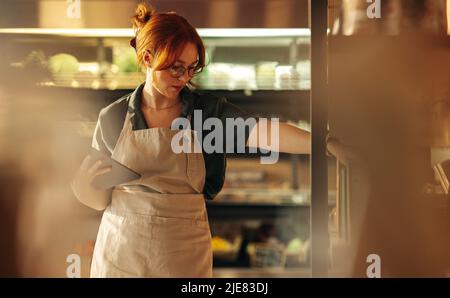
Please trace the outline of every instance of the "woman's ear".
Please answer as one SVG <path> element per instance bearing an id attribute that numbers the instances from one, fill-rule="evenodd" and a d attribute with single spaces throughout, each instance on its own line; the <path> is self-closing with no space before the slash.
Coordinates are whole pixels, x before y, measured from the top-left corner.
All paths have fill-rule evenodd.
<path id="1" fill-rule="evenodd" d="M 144 65 L 148 68 L 151 68 L 152 63 L 153 59 L 153 55 L 149 52 L 151 51 L 146 50 L 144 53 L 143 58 Z"/>

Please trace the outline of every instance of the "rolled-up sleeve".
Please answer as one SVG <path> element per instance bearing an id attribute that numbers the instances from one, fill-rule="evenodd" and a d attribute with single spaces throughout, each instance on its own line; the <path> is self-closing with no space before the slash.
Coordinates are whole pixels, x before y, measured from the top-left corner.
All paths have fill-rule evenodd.
<path id="1" fill-rule="evenodd" d="M 104 108 L 100 111 L 97 122 L 95 127 L 92 141 L 91 146 L 96 149 L 102 152 L 108 156 L 111 156 L 120 135 L 124 122 L 127 112 L 128 104 L 128 100 L 129 96 L 123 97 Z"/>
<path id="2" fill-rule="evenodd" d="M 110 155 L 109 154 L 109 152 L 105 144 L 103 137 L 102 129 L 100 121 L 100 119 L 99 119 L 96 124 L 96 126 L 94 132 L 91 146 L 95 149 L 102 152 L 102 153 Z"/>
<path id="3" fill-rule="evenodd" d="M 114 136 L 120 133 L 114 130 L 119 130 L 116 128 L 112 129 L 111 125 L 108 125 L 107 117 L 109 114 L 104 108 L 99 114 L 99 115 L 94 132 L 91 145 L 93 148 L 103 153 L 108 156 L 112 156 L 111 155 L 114 148 L 118 137 Z"/>

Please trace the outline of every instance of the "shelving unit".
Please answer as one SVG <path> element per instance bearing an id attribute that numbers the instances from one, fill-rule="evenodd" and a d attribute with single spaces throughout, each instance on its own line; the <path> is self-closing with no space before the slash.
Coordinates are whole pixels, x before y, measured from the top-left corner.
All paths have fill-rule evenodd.
<path id="1" fill-rule="evenodd" d="M 208 54 L 209 64 L 196 81 L 201 91 L 206 91 L 225 98 L 245 110 L 254 112 L 263 117 L 277 117 L 284 121 L 290 121 L 303 127 L 309 129 L 310 93 L 310 63 L 309 59 L 310 43 L 310 29 L 199 29 L 199 33 L 203 37 Z M 133 89 L 146 78 L 143 73 L 138 72 L 136 62 L 128 59 L 135 56 L 134 50 L 128 45 L 133 31 L 126 29 L 104 30 L 89 29 L 81 30 L 58 30 L 28 29 L 12 30 L 0 29 L 0 40 L 10 45 L 7 49 L 20 48 L 20 51 L 7 51 L 8 61 L 15 61 L 14 66 L 26 70 L 28 66 L 37 64 L 24 63 L 31 52 L 40 53 L 47 59 L 62 52 L 73 56 L 77 55 L 78 71 L 66 73 L 49 73 L 46 80 L 37 81 L 49 98 L 64 98 L 66 102 L 73 103 L 73 118 L 61 124 L 68 129 L 76 130 L 87 144 L 91 138 L 97 115 L 100 109 Z M 225 188 L 214 201 L 206 202 L 211 222 L 242 221 L 247 241 L 251 242 L 259 222 L 271 222 L 276 225 L 281 220 L 289 226 L 296 226 L 302 229 L 301 241 L 306 241 L 309 236 L 310 206 L 310 196 L 298 185 L 299 156 L 282 154 L 280 158 L 291 163 L 291 168 L 288 174 L 292 176 L 292 182 L 289 189 L 277 189 L 270 192 L 265 189 L 254 189 L 240 190 Z M 232 264 L 222 263 L 223 266 L 246 267 L 251 266 L 244 251 L 240 256 L 246 260 Z M 240 156 L 230 155 L 232 159 L 248 159 L 249 155 Z M 293 266 L 309 267 L 309 260 Z M 334 206 L 334 194 L 330 198 L 330 209 Z M 259 272 L 266 270 L 271 272 L 272 268 L 258 268 Z M 248 227 L 248 219 L 252 222 Z M 215 264 L 221 263 L 216 259 Z"/>
<path id="2" fill-rule="evenodd" d="M 308 90 L 310 86 L 309 61 L 309 29 L 200 29 L 198 31 L 205 43 L 209 65 L 196 81 L 201 89 L 214 90 L 220 89 L 237 90 Z M 128 44 L 134 33 L 129 29 L 23 29 L 0 29 L 0 37 L 12 48 L 21 50 L 10 51 L 8 61 L 13 61 L 16 66 L 24 66 L 34 50 L 34 59 L 41 59 L 44 65 L 50 58 L 59 53 L 65 53 L 75 58 L 78 64 L 73 66 L 78 70 L 72 69 L 68 72 L 53 72 L 48 79 L 40 82 L 44 85 L 77 88 L 108 89 L 131 89 L 145 78 L 136 63 L 134 50 Z"/>

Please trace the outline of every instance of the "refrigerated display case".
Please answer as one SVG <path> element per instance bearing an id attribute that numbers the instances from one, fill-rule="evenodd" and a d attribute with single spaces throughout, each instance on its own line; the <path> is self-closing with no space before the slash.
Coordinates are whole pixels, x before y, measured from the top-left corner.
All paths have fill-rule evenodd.
<path id="1" fill-rule="evenodd" d="M 256 155 L 229 155 L 226 180 L 222 192 L 212 201 L 208 201 L 207 205 L 213 238 L 215 276 L 230 275 L 244 269 L 246 276 L 259 276 L 275 271 L 279 274 L 303 275 L 310 270 L 310 212 L 309 155 L 297 155 L 281 154 L 278 164 L 267 166 L 259 165 L 260 152 Z M 18 29 L 14 30 L 0 29 L 0 37 L 7 45 L 7 61 L 13 61 L 12 68 L 25 73 L 31 68 L 40 74 L 34 80 L 50 98 L 62 98 L 71 104 L 71 111 L 61 125 L 78 137 L 85 148 L 89 147 L 98 113 L 100 109 L 133 89 L 146 78 L 136 62 L 134 49 L 128 44 L 133 32 L 127 29 L 97 30 L 93 29 L 71 30 Z M 309 130 L 310 48 L 309 29 L 198 29 L 206 45 L 208 66 L 195 80 L 198 89 L 222 96 L 242 108 L 265 117 L 277 117 Z M 331 213 L 335 204 L 335 192 L 329 191 L 329 208 Z M 74 153 L 73 165 L 87 152 Z M 335 189 L 334 177 L 330 177 L 329 189 Z M 330 158 L 329 164 L 332 169 L 336 165 Z"/>

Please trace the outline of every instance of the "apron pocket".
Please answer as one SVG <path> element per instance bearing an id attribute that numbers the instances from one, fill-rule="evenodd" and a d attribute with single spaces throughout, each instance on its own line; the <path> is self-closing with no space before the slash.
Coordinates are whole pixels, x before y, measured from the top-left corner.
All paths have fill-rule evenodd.
<path id="1" fill-rule="evenodd" d="M 170 255 L 183 254 L 187 256 L 191 254 L 193 250 L 197 250 L 201 247 L 209 247 L 211 244 L 211 236 L 208 222 L 199 220 L 191 219 L 152 216 L 152 232 L 150 244 L 153 251 L 158 255 Z"/>
<path id="2" fill-rule="evenodd" d="M 146 269 L 146 260 L 148 252 L 148 238 L 150 237 L 151 227 L 137 223 L 130 224 L 125 217 L 109 212 L 104 212 L 105 219 L 102 223 L 101 230 L 98 235 L 102 235 L 103 240 L 100 244 L 98 253 L 103 257 L 103 262 L 100 263 L 101 271 L 105 272 L 105 276 L 113 276 L 128 277 L 143 276 Z"/>
<path id="3" fill-rule="evenodd" d="M 193 189 L 197 191 L 198 193 L 202 193 L 203 191 L 205 180 L 206 172 L 202 153 L 186 153 L 187 160 L 186 173 L 189 182 Z"/>

